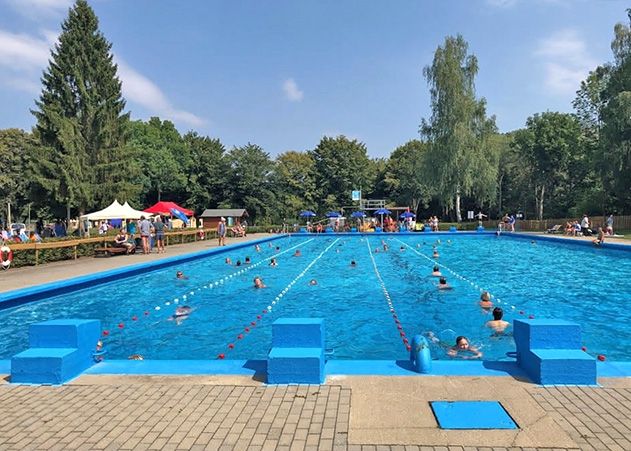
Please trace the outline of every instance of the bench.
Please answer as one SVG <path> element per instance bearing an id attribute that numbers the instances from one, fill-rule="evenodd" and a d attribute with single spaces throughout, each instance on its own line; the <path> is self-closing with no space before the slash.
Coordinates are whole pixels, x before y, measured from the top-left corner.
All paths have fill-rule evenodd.
<path id="1" fill-rule="evenodd" d="M 114 255 L 123 255 L 127 254 L 127 248 L 123 247 L 98 247 L 94 249 L 95 257 L 101 255 L 106 257 L 110 257 Z M 135 248 L 132 248 L 129 253 L 131 254 L 135 253 Z"/>

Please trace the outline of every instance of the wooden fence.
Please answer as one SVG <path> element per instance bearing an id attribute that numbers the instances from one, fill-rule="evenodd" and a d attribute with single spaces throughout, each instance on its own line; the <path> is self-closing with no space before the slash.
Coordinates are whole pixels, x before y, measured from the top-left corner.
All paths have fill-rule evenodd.
<path id="1" fill-rule="evenodd" d="M 544 231 L 556 225 L 560 224 L 565 227 L 566 222 L 581 221 L 582 217 L 575 217 L 571 218 L 561 218 L 538 220 L 517 220 L 516 225 L 516 230 L 521 231 Z M 624 216 L 614 216 L 614 232 L 617 230 L 631 230 L 631 215 Z M 600 217 L 590 217 L 591 228 L 595 230 L 597 227 L 602 226 L 606 223 L 606 217 L 598 216 Z M 482 221 L 485 228 L 495 229 L 499 221 L 495 220 L 489 221 Z"/>
<path id="2" fill-rule="evenodd" d="M 75 261 L 78 257 L 77 247 L 81 245 L 91 245 L 105 247 L 112 246 L 115 240 L 115 236 L 111 235 L 97 237 L 45 242 L 12 243 L 8 244 L 14 253 L 21 252 L 33 251 L 35 256 L 35 265 L 39 264 L 40 251 L 50 249 L 61 249 L 72 248 L 73 258 Z M 192 241 L 198 241 L 200 229 L 185 229 L 185 230 L 165 232 L 165 245 L 173 244 L 184 243 L 186 237 L 194 236 Z M 217 237 L 216 229 L 207 228 L 203 229 L 205 235 L 205 239 L 211 239 Z"/>

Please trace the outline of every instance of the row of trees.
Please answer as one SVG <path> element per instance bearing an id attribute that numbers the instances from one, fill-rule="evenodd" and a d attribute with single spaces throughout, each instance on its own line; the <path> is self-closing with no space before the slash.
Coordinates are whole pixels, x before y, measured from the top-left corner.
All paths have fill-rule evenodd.
<path id="1" fill-rule="evenodd" d="M 227 150 L 220 140 L 190 131 L 182 136 L 171 122 L 152 117 L 149 121 L 132 121 L 127 113 L 109 43 L 98 29 L 98 19 L 85 0 L 78 0 L 62 25 L 62 31 L 42 80 L 42 92 L 34 110 L 36 124 L 31 132 L 13 129 L 0 130 L 0 159 L 4 167 L 0 192 L 2 204 L 10 202 L 19 216 L 56 217 L 75 215 L 106 206 L 116 197 L 140 208 L 161 199 L 173 200 L 199 212 L 210 207 L 245 207 L 257 222 L 277 223 L 294 217 L 303 208 L 322 212 L 350 204 L 350 191 L 361 188 L 365 197 L 384 198 L 393 203 L 408 206 L 422 216 L 437 214 L 461 221 L 461 210 L 484 210 L 498 215 L 505 211 L 521 210 L 529 216 L 575 216 L 581 213 L 600 214 L 610 211 L 627 214 L 631 208 L 631 26 L 617 24 L 612 45 L 614 61 L 595 68 L 581 85 L 574 103 L 575 114 L 545 112 L 529 117 L 524 128 L 504 135 L 498 133 L 494 117 L 487 116 L 485 99 L 476 97 L 475 85 L 478 63 L 462 36 L 447 37 L 424 72 L 431 94 L 431 116 L 420 123 L 420 136 L 393 150 L 388 159 L 370 159 L 365 144 L 342 136 L 323 138 L 312 150 L 283 152 L 274 159 L 261 147 L 251 143 Z"/>

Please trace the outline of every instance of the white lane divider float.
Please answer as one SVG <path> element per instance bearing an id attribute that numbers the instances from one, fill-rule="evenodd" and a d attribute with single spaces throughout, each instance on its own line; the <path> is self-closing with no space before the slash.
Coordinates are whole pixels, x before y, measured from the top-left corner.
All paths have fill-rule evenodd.
<path id="1" fill-rule="evenodd" d="M 318 260 L 332 247 L 341 239 L 337 238 L 321 252 L 293 279 L 279 292 L 271 303 L 266 308 L 262 310 L 262 314 L 271 313 L 275 307 L 279 304 L 284 295 L 286 295 L 296 282 L 301 279 Z M 252 321 L 249 326 L 244 328 L 244 333 L 249 333 L 251 325 L 253 328 L 257 323 L 256 321 Z M 234 349 L 235 345 L 234 343 L 228 343 L 228 350 Z M 241 333 L 236 336 L 237 340 L 242 340 L 245 336 Z M 216 357 L 219 359 L 224 359 L 226 354 L 221 353 Z M 262 316 L 258 315 L 256 319 L 260 320 Z"/>
<path id="2" fill-rule="evenodd" d="M 403 241 L 395 239 L 400 243 L 410 249 L 415 253 L 420 256 L 421 256 L 433 264 L 431 265 L 436 265 L 449 271 L 453 276 L 470 284 L 474 288 L 482 293 L 486 291 L 489 293 L 491 299 L 493 299 L 499 304 L 505 303 L 498 297 L 489 292 L 488 290 L 485 290 L 472 281 L 461 275 L 444 264 L 441 263 L 434 259 L 427 256 Z M 511 305 L 511 309 L 515 309 L 515 305 Z"/>
<path id="3" fill-rule="evenodd" d="M 194 296 L 195 294 L 203 289 L 211 289 L 222 284 L 226 281 L 253 269 L 259 266 L 269 259 L 278 257 L 293 250 L 298 247 L 303 246 L 314 240 L 316 238 L 312 238 L 305 241 L 302 241 L 295 245 L 290 247 L 283 251 L 274 254 L 269 257 L 267 257 L 256 263 L 245 267 L 228 275 L 217 281 L 209 281 L 208 283 L 180 296 L 164 302 L 164 306 L 169 306 L 172 304 L 178 304 L 181 298 L 182 302 L 186 302 L 188 296 Z M 101 336 L 106 337 L 110 336 L 110 329 L 104 329 Z M 120 330 L 124 329 L 124 322 L 120 321 L 117 326 Z M 159 304 L 154 307 L 154 311 L 160 311 L 162 308 Z M 149 310 L 144 310 L 144 317 L 149 316 Z M 135 321 L 138 319 L 138 315 L 134 315 L 131 320 Z"/>
<path id="4" fill-rule="evenodd" d="M 400 322 L 390 295 L 382 278 L 373 255 L 372 254 L 372 250 L 367 239 L 366 244 L 372 263 L 372 265 L 389 307 L 390 312 L 396 325 L 403 343 L 406 348 L 410 352 L 411 348 L 405 332 Z"/>

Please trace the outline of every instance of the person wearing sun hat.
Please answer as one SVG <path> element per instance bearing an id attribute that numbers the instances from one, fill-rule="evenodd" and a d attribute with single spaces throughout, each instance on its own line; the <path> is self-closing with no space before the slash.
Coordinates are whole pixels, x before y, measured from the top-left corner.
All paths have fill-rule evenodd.
<path id="1" fill-rule="evenodd" d="M 218 236 L 218 245 L 220 246 L 224 246 L 226 245 L 225 241 L 226 233 L 226 219 L 223 217 L 221 217 L 217 228 Z"/>
<path id="2" fill-rule="evenodd" d="M 481 293 L 479 305 L 484 309 L 489 309 L 493 308 L 493 304 L 491 301 L 490 293 L 487 291 L 485 291 Z"/>

